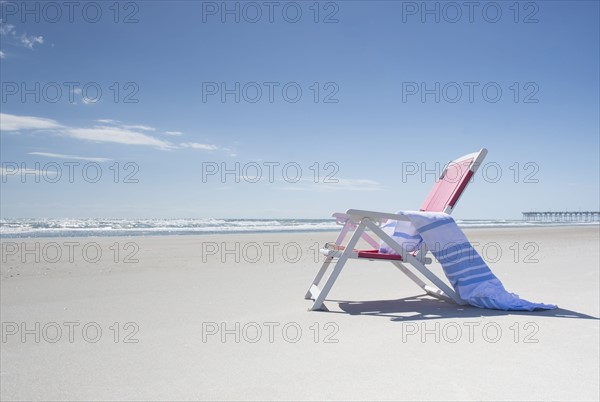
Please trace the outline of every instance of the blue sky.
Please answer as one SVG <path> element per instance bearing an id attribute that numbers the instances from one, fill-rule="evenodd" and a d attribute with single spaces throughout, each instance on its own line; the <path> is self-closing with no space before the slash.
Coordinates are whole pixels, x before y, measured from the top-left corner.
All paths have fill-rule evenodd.
<path id="1" fill-rule="evenodd" d="M 2 89 L 0 130 L 2 170 L 1 213 L 3 217 L 327 217 L 334 211 L 356 208 L 382 210 L 417 209 L 433 184 L 435 173 L 450 159 L 487 147 L 488 157 L 454 213 L 459 218 L 520 218 L 525 210 L 599 210 L 599 47 L 599 2 L 587 1 L 492 2 L 474 2 L 470 10 L 461 2 L 328 1 L 316 2 L 274 2 L 271 10 L 261 2 L 140 1 L 119 3 L 118 11 L 112 2 L 77 2 L 71 14 L 61 1 L 45 7 L 43 2 L 2 2 L 0 55 Z M 233 172 L 223 178 L 222 167 Z"/>

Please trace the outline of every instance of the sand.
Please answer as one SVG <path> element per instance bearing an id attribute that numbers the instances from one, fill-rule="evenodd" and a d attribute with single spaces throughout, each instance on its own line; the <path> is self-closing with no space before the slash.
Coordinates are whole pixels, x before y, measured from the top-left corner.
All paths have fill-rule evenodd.
<path id="1" fill-rule="evenodd" d="M 467 230 L 468 235 L 507 289 L 529 300 L 559 304 L 560 310 L 540 312 L 506 312 L 458 306 L 422 296 L 423 292 L 387 262 L 350 261 L 325 302 L 331 312 L 308 312 L 311 303 L 302 297 L 320 265 L 317 246 L 335 239 L 336 233 L 266 234 L 110 238 L 4 239 L 2 243 L 1 292 L 2 335 L 0 380 L 2 400 L 543 400 L 599 400 L 599 228 L 595 226 Z"/>

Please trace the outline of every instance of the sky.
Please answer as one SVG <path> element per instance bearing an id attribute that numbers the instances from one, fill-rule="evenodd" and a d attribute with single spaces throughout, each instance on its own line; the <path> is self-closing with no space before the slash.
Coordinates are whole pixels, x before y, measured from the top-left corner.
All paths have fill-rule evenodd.
<path id="1" fill-rule="evenodd" d="M 489 154 L 453 213 L 458 219 L 521 219 L 521 211 L 600 210 L 599 1 L 470 2 L 324 1 L 290 2 L 115 1 L 77 2 L 0 1 L 1 147 L 0 217 L 147 218 L 324 218 L 350 208 L 389 211 L 418 209 L 446 162 L 485 147 Z"/>

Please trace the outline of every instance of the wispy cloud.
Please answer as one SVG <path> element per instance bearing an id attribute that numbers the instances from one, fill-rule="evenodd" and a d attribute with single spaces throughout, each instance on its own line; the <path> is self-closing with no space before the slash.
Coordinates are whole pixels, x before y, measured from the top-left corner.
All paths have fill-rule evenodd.
<path id="1" fill-rule="evenodd" d="M 165 131 L 164 133 L 165 135 L 174 136 L 179 136 L 183 135 L 183 133 L 179 131 Z"/>
<path id="2" fill-rule="evenodd" d="M 70 128 L 62 132 L 71 137 L 87 141 L 116 143 L 132 145 L 141 145 L 152 146 L 161 149 L 172 149 L 175 147 L 170 142 L 161 140 L 148 135 L 125 128 L 109 126 L 98 126 L 90 128 Z"/>
<path id="3" fill-rule="evenodd" d="M 331 183 L 328 183 L 323 179 L 324 184 L 329 184 L 338 186 L 349 187 L 354 187 L 358 186 L 363 187 L 375 187 L 380 185 L 380 183 L 376 181 L 368 179 L 346 179 L 338 178 L 340 179 L 330 178 Z"/>
<path id="4" fill-rule="evenodd" d="M 30 116 L 22 116 L 0 113 L 0 132 L 24 130 L 47 129 L 55 129 L 63 127 L 56 121 L 51 119 Z"/>
<path id="5" fill-rule="evenodd" d="M 54 153 L 40 152 L 30 152 L 29 155 L 34 155 L 52 158 L 64 159 L 75 160 L 81 160 L 101 163 L 110 161 L 113 159 L 98 157 L 91 157 L 77 156 L 61 154 Z"/>
<path id="6" fill-rule="evenodd" d="M 216 145 L 193 142 L 186 142 L 184 143 L 180 143 L 179 145 L 184 148 L 190 148 L 200 150 L 213 151 L 221 149 Z"/>
<path id="7" fill-rule="evenodd" d="M 75 105 L 79 104 L 75 101 L 76 97 L 77 99 L 81 98 L 81 102 L 85 105 L 94 105 L 100 103 L 101 101 L 99 97 L 95 98 L 90 98 L 84 95 L 83 94 L 82 88 L 77 87 L 72 89 L 71 90 L 71 104 Z"/>
<path id="8" fill-rule="evenodd" d="M 171 143 L 125 127 L 113 126 L 96 126 L 87 128 L 69 127 L 61 125 L 55 120 L 30 116 L 21 116 L 4 113 L 0 115 L 0 133 L 23 130 L 48 130 L 56 134 L 87 141 L 152 146 L 161 149 L 172 149 L 177 147 Z"/>
<path id="9" fill-rule="evenodd" d="M 0 35 L 7 35 L 12 33 L 15 32 L 15 26 L 11 24 L 7 24 L 3 23 L 0 19 Z"/>
<path id="10" fill-rule="evenodd" d="M 110 119 L 97 119 L 94 121 L 99 123 L 106 124 L 119 124 L 120 122 L 121 121 Z"/>
<path id="11" fill-rule="evenodd" d="M 382 190 L 382 185 L 378 182 L 373 180 L 367 179 L 347 179 L 339 178 L 336 183 L 329 183 L 325 180 L 316 184 L 318 189 L 325 191 L 332 191 L 330 190 L 339 191 L 377 191 Z M 333 181 L 337 179 L 332 179 Z"/>
<path id="12" fill-rule="evenodd" d="M 123 124 L 121 121 L 112 119 L 97 119 L 96 122 L 104 124 L 109 124 L 114 126 L 118 126 L 122 128 L 131 130 L 152 131 L 156 131 L 157 129 L 153 127 L 145 125 L 135 124 L 136 125 L 127 124 Z"/>
<path id="13" fill-rule="evenodd" d="M 100 124 L 89 127 L 71 127 L 62 125 L 55 120 L 31 116 L 22 116 L 2 113 L 0 117 L 0 133 L 17 132 L 21 130 L 34 130 L 43 131 L 80 140 L 101 143 L 116 143 L 120 144 L 149 146 L 163 150 L 169 150 L 187 148 L 205 151 L 222 151 L 229 152 L 229 149 L 212 144 L 193 142 L 185 142 L 178 144 L 147 134 L 158 130 L 154 127 L 138 124 L 134 125 L 124 124 L 118 120 L 108 119 L 98 119 L 94 121 Z M 64 156 L 73 159 L 78 159 L 70 155 Z M 59 157 L 60 154 L 52 154 L 53 157 Z M 43 156 L 44 152 L 35 154 Z M 98 160 L 97 157 L 89 160 Z"/>
<path id="14" fill-rule="evenodd" d="M 25 34 L 22 34 L 19 38 L 22 45 L 27 48 L 32 49 L 33 49 L 34 45 L 37 44 L 43 44 L 44 40 L 43 36 L 32 36 L 34 35 L 29 36 Z"/>
<path id="15" fill-rule="evenodd" d="M 6 56 L 6 54 L 2 51 L 0 49 L 0 59 L 5 58 Z"/>
<path id="16" fill-rule="evenodd" d="M 145 131 L 156 131 L 156 128 L 148 126 L 142 125 L 124 125 L 121 127 L 128 129 L 140 130 Z"/>
<path id="17" fill-rule="evenodd" d="M 55 170 L 51 169 L 46 169 L 42 170 L 27 168 L 15 167 L 14 169 L 9 167 L 0 167 L 0 176 L 6 177 L 11 176 L 19 176 L 34 175 L 42 177 L 55 176 L 59 173 Z"/>
<path id="18" fill-rule="evenodd" d="M 96 104 L 100 102 L 98 99 L 86 98 L 88 97 L 83 96 L 82 99 L 83 104 L 88 105 L 92 105 Z"/>
<path id="19" fill-rule="evenodd" d="M 294 191 L 379 191 L 383 189 L 381 183 L 368 179 L 354 179 L 332 178 L 327 180 L 322 179 L 315 183 L 312 179 L 302 179 L 295 183 L 285 186 L 284 189 Z"/>
<path id="20" fill-rule="evenodd" d="M 29 35 L 26 33 L 18 33 L 15 26 L 11 24 L 6 24 L 0 21 L 0 36 L 3 36 L 7 42 L 30 49 L 34 49 L 35 45 L 40 45 L 44 43 L 44 39 L 43 36 Z M 6 57 L 5 53 L 2 52 L 2 58 Z"/>

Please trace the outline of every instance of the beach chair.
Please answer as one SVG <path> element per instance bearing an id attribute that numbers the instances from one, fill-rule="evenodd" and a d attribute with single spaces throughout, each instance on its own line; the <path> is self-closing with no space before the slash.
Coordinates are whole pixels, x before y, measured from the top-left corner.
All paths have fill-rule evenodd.
<path id="1" fill-rule="evenodd" d="M 333 216 L 342 228 L 335 243 L 328 243 L 319 251 L 326 256 L 324 261 L 305 295 L 305 299 L 315 300 L 310 310 L 327 310 L 323 303 L 345 264 L 350 259 L 390 262 L 428 294 L 439 299 L 451 301 L 460 305 L 466 304 L 453 289 L 425 266 L 433 261 L 427 255 L 428 249 L 423 245 L 418 250 L 409 252 L 384 232 L 381 226 L 389 220 L 408 221 L 406 215 L 351 209 L 345 213 L 334 213 Z M 420 208 L 420 211 L 451 213 L 465 190 L 469 182 L 481 164 L 487 153 L 485 148 L 477 152 L 463 156 L 448 163 Z M 398 254 L 380 253 L 380 242 L 373 237 L 379 238 Z M 360 250 L 354 249 L 361 238 L 374 249 Z M 319 285 L 334 261 L 333 269 L 321 289 Z M 417 271 L 434 286 L 428 284 L 416 274 Z M 344 243 L 348 235 L 353 232 L 349 240 Z"/>

